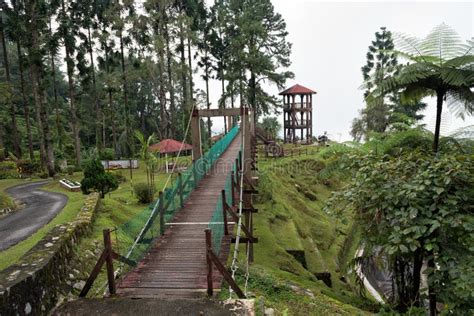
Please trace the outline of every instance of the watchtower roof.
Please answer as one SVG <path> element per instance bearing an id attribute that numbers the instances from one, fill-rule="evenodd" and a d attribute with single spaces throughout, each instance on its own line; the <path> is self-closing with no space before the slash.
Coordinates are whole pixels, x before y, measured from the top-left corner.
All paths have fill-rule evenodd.
<path id="1" fill-rule="evenodd" d="M 279 93 L 279 95 L 297 95 L 316 94 L 316 92 L 310 89 L 298 84 L 296 84 L 291 87 Z"/>

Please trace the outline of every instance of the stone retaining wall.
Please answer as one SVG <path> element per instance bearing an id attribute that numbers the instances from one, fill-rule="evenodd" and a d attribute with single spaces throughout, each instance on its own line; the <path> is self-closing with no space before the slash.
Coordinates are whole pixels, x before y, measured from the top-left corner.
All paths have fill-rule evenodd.
<path id="1" fill-rule="evenodd" d="M 67 277 L 68 265 L 73 253 L 73 248 L 77 243 L 79 238 L 83 236 L 89 231 L 92 220 L 100 202 L 100 194 L 92 193 L 86 199 L 85 203 L 74 222 L 56 226 L 15 264 L 0 272 L 0 315 L 4 316 L 11 315 L 36 315 L 47 314 L 56 304 L 61 292 L 64 288 Z"/>

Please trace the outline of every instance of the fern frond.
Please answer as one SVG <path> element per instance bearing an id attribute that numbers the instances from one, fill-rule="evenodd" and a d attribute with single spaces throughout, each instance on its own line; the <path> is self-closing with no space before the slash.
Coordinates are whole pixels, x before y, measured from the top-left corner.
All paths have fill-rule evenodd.
<path id="1" fill-rule="evenodd" d="M 448 60 L 461 55 L 465 53 L 466 47 L 461 38 L 456 32 L 456 31 L 444 23 L 442 23 L 436 27 L 429 33 L 427 37 L 420 42 L 419 47 L 423 55 L 433 56 L 437 57 L 442 61 Z"/>
<path id="2" fill-rule="evenodd" d="M 474 115 L 474 94 L 470 88 L 457 88 L 459 89 L 449 91 L 446 100 L 446 104 L 452 113 L 459 117 L 464 118 L 466 114 L 469 115 Z"/>
<path id="3" fill-rule="evenodd" d="M 394 42 L 395 48 L 396 46 L 398 50 L 410 55 L 415 56 L 423 56 L 423 55 L 420 50 L 420 48 L 421 40 L 413 36 L 408 35 L 404 33 L 394 33 Z"/>
<path id="4" fill-rule="evenodd" d="M 445 62 L 443 66 L 448 67 L 463 67 L 461 68 L 472 66 L 474 65 L 474 55 L 464 55 L 462 56 L 456 57 L 449 60 Z"/>
<path id="5" fill-rule="evenodd" d="M 470 87 L 474 86 L 474 72 L 471 70 L 451 68 L 441 68 L 439 74 L 441 79 L 447 84 L 451 86 L 458 87 Z"/>

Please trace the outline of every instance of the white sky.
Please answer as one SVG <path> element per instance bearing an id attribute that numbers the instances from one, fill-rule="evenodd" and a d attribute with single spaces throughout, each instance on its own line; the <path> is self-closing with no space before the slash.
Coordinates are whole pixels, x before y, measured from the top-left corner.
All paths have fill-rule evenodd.
<path id="1" fill-rule="evenodd" d="M 293 45 L 291 58 L 292 62 L 290 69 L 295 75 L 294 80 L 288 81 L 287 86 L 298 83 L 318 92 L 313 98 L 313 134 L 317 136 L 327 131 L 332 139 L 339 141 L 351 139 L 349 133 L 352 119 L 358 115 L 358 110 L 363 108 L 363 91 L 359 89 L 362 82 L 361 68 L 366 62 L 366 55 L 369 45 L 374 38 L 374 34 L 382 25 L 394 32 L 404 32 L 421 38 L 427 35 L 431 29 L 444 22 L 456 30 L 463 39 L 473 38 L 474 29 L 473 25 L 474 7 L 473 1 L 465 2 L 446 1 L 442 2 L 412 1 L 399 1 L 395 2 L 381 1 L 364 2 L 344 1 L 288 0 L 272 0 L 276 12 L 281 13 L 286 22 L 289 34 L 288 39 Z M 474 124 L 474 117 L 468 117 L 464 121 L 451 115 L 446 111 L 442 132 L 447 133 L 460 127 Z M 429 127 L 433 125 L 435 111 L 434 100 L 428 99 L 429 107 L 426 111 L 425 123 Z M 214 81 L 211 85 L 210 97 L 214 108 L 220 95 L 220 84 Z M 213 132 L 220 132 L 223 128 L 222 118 L 214 122 Z M 268 87 L 268 92 L 278 94 L 276 87 Z M 204 82 L 198 81 L 196 87 L 204 90 Z M 280 115 L 281 124 L 284 118 Z"/>

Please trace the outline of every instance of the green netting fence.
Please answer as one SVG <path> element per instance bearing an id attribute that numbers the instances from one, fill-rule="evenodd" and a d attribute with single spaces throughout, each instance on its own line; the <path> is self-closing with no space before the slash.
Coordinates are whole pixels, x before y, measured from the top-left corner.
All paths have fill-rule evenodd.
<path id="1" fill-rule="evenodd" d="M 224 235 L 224 217 L 222 195 L 219 195 L 219 198 L 211 219 L 207 227 L 211 230 L 212 243 L 212 247 L 215 254 L 219 255 L 222 247 L 222 243 Z M 237 166 L 235 162 L 232 166 L 231 172 L 227 176 L 225 184 L 225 197 L 227 205 L 232 205 L 232 174 L 236 175 L 236 170 Z"/>
<path id="2" fill-rule="evenodd" d="M 119 253 L 137 263 L 141 260 L 156 237 L 161 235 L 166 229 L 166 225 L 160 226 L 160 211 L 163 207 L 163 215 L 164 224 L 172 222 L 174 217 L 186 201 L 193 190 L 208 172 L 234 139 L 240 130 L 237 124 L 223 137 L 213 145 L 207 153 L 197 160 L 180 175 L 170 187 L 166 188 L 157 200 L 127 222 L 116 228 L 115 232 L 114 249 Z M 230 182 L 230 177 L 226 182 L 226 192 Z"/>

